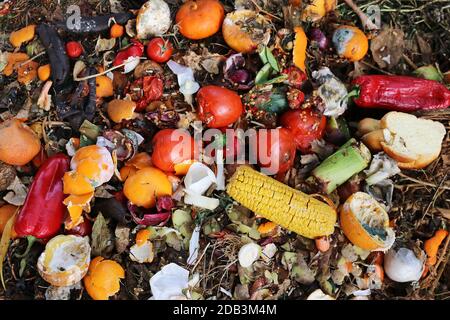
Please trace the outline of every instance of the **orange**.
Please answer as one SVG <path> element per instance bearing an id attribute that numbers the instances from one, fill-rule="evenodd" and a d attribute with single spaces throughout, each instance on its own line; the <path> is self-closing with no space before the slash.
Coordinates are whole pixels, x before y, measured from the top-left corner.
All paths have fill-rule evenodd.
<path id="1" fill-rule="evenodd" d="M 366 36 L 363 31 L 356 27 L 344 25 L 337 28 L 333 34 L 332 41 L 339 55 L 340 56 L 347 59 L 351 61 L 358 61 L 364 58 L 368 50 L 369 45 L 368 40 Z"/>
<path id="2" fill-rule="evenodd" d="M 50 64 L 47 64 L 39 67 L 37 73 L 38 71 L 38 76 L 40 80 L 44 82 L 45 81 L 49 79 L 51 74 L 51 69 Z"/>
<path id="3" fill-rule="evenodd" d="M 142 169 L 146 167 L 152 167 L 151 156 L 145 152 L 141 152 L 134 156 L 133 158 L 126 162 L 125 166 L 120 169 L 120 176 L 122 180 L 123 181 L 124 181 L 129 177 L 134 174 L 140 169 Z"/>
<path id="4" fill-rule="evenodd" d="M 115 295 L 120 289 L 120 279 L 124 279 L 125 275 L 124 269 L 116 262 L 112 260 L 106 260 L 102 257 L 98 256 L 91 261 L 87 274 L 84 278 L 84 284 L 87 291 L 93 300 L 108 300 L 110 296 Z"/>
<path id="5" fill-rule="evenodd" d="M 187 38 L 194 40 L 200 40 L 211 36 L 218 32 L 224 18 L 224 9 L 222 4 L 217 0 L 188 0 L 180 7 L 176 15 L 176 22 L 179 28 L 181 34 Z"/>
<path id="6" fill-rule="evenodd" d="M 309 3 L 304 9 L 302 13 L 302 21 L 317 21 L 324 17 L 327 13 L 334 10 L 336 6 L 337 2 L 336 0 L 312 0 L 314 1 L 309 1 Z M 298 7 L 303 2 L 301 1 L 295 1 L 298 3 Z"/>
<path id="7" fill-rule="evenodd" d="M 223 22 L 222 29 L 223 38 L 228 45 L 237 52 L 246 53 L 254 52 L 260 44 L 267 44 L 270 37 L 270 31 L 268 21 L 261 15 L 252 10 L 247 10 L 238 10 L 227 14 Z M 249 22 L 255 22 L 250 25 Z M 265 35 L 261 37 L 260 33 Z M 258 33 L 258 37 L 254 35 Z M 258 28 L 257 32 L 254 31 Z"/>
<path id="8" fill-rule="evenodd" d="M 12 32 L 9 39 L 11 44 L 16 48 L 21 46 L 22 44 L 31 40 L 34 38 L 35 34 L 36 25 L 30 25 L 28 26 L 23 28 L 17 31 Z"/>
<path id="9" fill-rule="evenodd" d="M 360 192 L 356 192 L 348 198 L 341 208 L 340 213 L 340 225 L 346 237 L 355 245 L 363 249 L 372 251 L 386 249 L 390 247 L 395 239 L 395 235 L 393 231 L 389 226 L 389 218 L 387 213 L 373 197 L 366 193 Z"/>
<path id="10" fill-rule="evenodd" d="M 11 217 L 13 216 L 17 209 L 17 207 L 9 204 L 7 204 L 0 207 L 0 235 L 2 234 L 6 224 Z"/>
<path id="11" fill-rule="evenodd" d="M 32 160 L 39 152 L 41 147 L 40 141 L 36 134 L 26 125 L 16 119 L 11 119 L 0 124 L 0 160 L 8 164 L 21 166 L 26 164 Z"/>
<path id="12" fill-rule="evenodd" d="M 148 167 L 137 171 L 134 175 L 130 176 L 125 182 L 123 191 L 125 195 L 133 204 L 146 208 L 154 207 L 156 203 L 156 197 L 167 195 L 172 195 L 172 186 L 166 174 L 162 171 L 153 167 Z"/>
<path id="13" fill-rule="evenodd" d="M 98 76 L 96 79 L 96 95 L 99 99 L 100 98 L 110 97 L 114 95 L 113 83 L 111 79 L 106 76 Z"/>
<path id="14" fill-rule="evenodd" d="M 303 28 L 297 26 L 294 30 L 296 34 L 295 37 L 293 52 L 293 62 L 295 66 L 296 66 L 304 72 L 306 72 L 305 62 L 306 58 L 307 38 Z"/>
<path id="15" fill-rule="evenodd" d="M 118 38 L 123 36 L 124 32 L 124 27 L 122 25 L 118 24 L 113 24 L 110 30 L 110 34 L 111 38 Z"/>

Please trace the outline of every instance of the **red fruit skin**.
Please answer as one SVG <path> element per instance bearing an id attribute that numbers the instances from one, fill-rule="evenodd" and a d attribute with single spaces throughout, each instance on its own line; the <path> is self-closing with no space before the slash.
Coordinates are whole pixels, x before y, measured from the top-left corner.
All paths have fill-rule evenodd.
<path id="1" fill-rule="evenodd" d="M 359 96 L 354 98 L 354 102 L 360 107 L 365 108 L 377 108 L 405 112 L 411 112 L 419 110 L 427 110 L 444 109 L 450 106 L 450 90 L 440 83 L 436 81 L 406 76 L 374 75 L 365 75 L 357 77 L 352 84 L 359 88 Z"/>
<path id="2" fill-rule="evenodd" d="M 257 140 L 256 157 L 258 164 L 262 169 L 263 173 L 270 175 L 285 173 L 287 171 L 292 167 L 295 159 L 296 151 L 296 146 L 292 138 L 292 133 L 288 130 L 284 128 L 273 129 L 267 130 L 267 135 L 260 130 L 256 134 Z M 250 146 L 250 150 L 254 152 L 256 150 Z M 278 132 L 278 139 L 276 139 L 277 134 Z"/>
<path id="3" fill-rule="evenodd" d="M 92 224 L 90 220 L 86 219 L 84 219 L 82 223 L 79 224 L 73 228 L 69 230 L 66 230 L 66 234 L 73 235 L 82 236 L 82 237 L 91 235 L 92 231 Z"/>
<path id="4" fill-rule="evenodd" d="M 78 58 L 83 53 L 83 49 L 80 43 L 75 41 L 71 41 L 66 44 L 66 51 L 68 56 L 73 59 Z"/>
<path id="5" fill-rule="evenodd" d="M 280 116 L 280 124 L 291 132 L 297 148 L 299 150 L 303 153 L 311 153 L 311 144 L 314 140 L 323 138 L 326 126 L 326 117 L 311 108 L 307 109 L 289 110 Z"/>
<path id="6" fill-rule="evenodd" d="M 146 51 L 148 57 L 152 60 L 159 63 L 163 63 L 167 62 L 170 58 L 172 54 L 173 50 L 173 47 L 171 43 L 167 40 L 167 41 L 161 38 L 155 38 L 151 40 L 147 46 Z"/>
<path id="7" fill-rule="evenodd" d="M 243 107 L 241 99 L 237 93 L 229 89 L 212 85 L 201 87 L 197 94 L 198 110 L 198 115 L 201 121 L 203 121 L 210 128 L 217 128 L 226 127 L 235 122 L 239 119 L 243 112 Z"/>
<path id="8" fill-rule="evenodd" d="M 194 159 L 195 145 L 194 138 L 187 132 L 174 129 L 162 129 L 153 137 L 152 144 L 153 142 L 152 164 L 158 168 L 166 172 L 174 172 L 174 165 L 184 161 Z"/>

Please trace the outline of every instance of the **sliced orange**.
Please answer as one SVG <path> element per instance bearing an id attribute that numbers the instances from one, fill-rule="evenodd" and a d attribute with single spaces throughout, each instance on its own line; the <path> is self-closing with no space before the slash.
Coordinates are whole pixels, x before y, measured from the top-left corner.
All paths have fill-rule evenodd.
<path id="1" fill-rule="evenodd" d="M 87 274 L 84 278 L 84 284 L 87 291 L 93 300 L 107 300 L 114 295 L 120 290 L 120 279 L 124 279 L 125 275 L 124 269 L 116 262 L 112 260 L 106 260 L 100 256 L 92 260 Z"/>
<path id="2" fill-rule="evenodd" d="M 388 250 L 395 240 L 395 234 L 389 225 L 389 217 L 387 213 L 375 199 L 367 193 L 357 192 L 350 196 L 342 206 L 340 212 L 340 225 L 346 237 L 355 245 L 365 250 L 375 251 L 382 250 Z"/>
<path id="3" fill-rule="evenodd" d="M 295 37 L 293 52 L 293 62 L 295 66 L 296 66 L 304 72 L 306 72 L 306 68 L 305 63 L 306 59 L 307 39 L 306 35 L 302 27 L 295 27 L 294 30 L 296 34 Z"/>
<path id="4" fill-rule="evenodd" d="M 153 167 L 149 167 L 137 171 L 137 172 L 126 180 L 123 190 L 125 195 L 133 204 L 146 208 L 154 207 L 156 203 L 156 197 L 167 195 L 172 195 L 172 186 L 166 174 L 162 171 Z"/>

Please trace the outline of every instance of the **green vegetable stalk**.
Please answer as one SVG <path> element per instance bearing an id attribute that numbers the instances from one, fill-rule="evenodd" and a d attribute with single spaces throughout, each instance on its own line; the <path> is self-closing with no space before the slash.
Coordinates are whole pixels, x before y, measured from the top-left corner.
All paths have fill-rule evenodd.
<path id="1" fill-rule="evenodd" d="M 308 183 L 318 185 L 322 191 L 329 194 L 335 190 L 339 186 L 346 182 L 349 178 L 365 169 L 369 164 L 371 160 L 371 154 L 367 147 L 362 142 L 358 142 L 354 139 L 351 139 L 334 153 L 326 159 L 317 167 L 312 171 L 312 175 L 307 180 Z"/>

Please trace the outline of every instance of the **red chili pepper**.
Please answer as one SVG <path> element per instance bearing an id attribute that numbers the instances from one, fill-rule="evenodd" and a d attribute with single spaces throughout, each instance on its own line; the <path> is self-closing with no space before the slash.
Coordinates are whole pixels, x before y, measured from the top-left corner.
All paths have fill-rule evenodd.
<path id="1" fill-rule="evenodd" d="M 447 108 L 450 104 L 450 91 L 443 85 L 435 81 L 412 77 L 404 76 L 374 75 L 365 75 L 356 78 L 353 82 L 357 87 L 354 93 L 357 97 L 353 100 L 359 107 L 368 108 L 379 108 L 397 111 L 410 112 L 420 110 L 430 110 Z M 350 96 L 355 96 L 351 93 Z"/>
<path id="2" fill-rule="evenodd" d="M 18 257 L 25 257 L 36 239 L 41 239 L 46 240 L 51 238 L 59 232 L 64 218 L 66 208 L 63 203 L 64 197 L 62 180 L 65 172 L 69 170 L 69 158 L 63 154 L 56 154 L 45 161 L 39 169 L 32 183 L 23 206 L 18 216 L 14 226 L 15 231 L 19 237 L 27 237 L 28 243 L 27 251 Z"/>
<path id="3" fill-rule="evenodd" d="M 113 63 L 113 66 L 117 66 L 123 64 L 128 58 L 133 57 L 140 57 L 143 55 L 144 51 L 144 45 L 140 42 L 134 39 L 131 40 L 132 44 L 132 45 L 125 49 L 126 50 L 121 51 L 117 54 L 115 59 Z"/>

